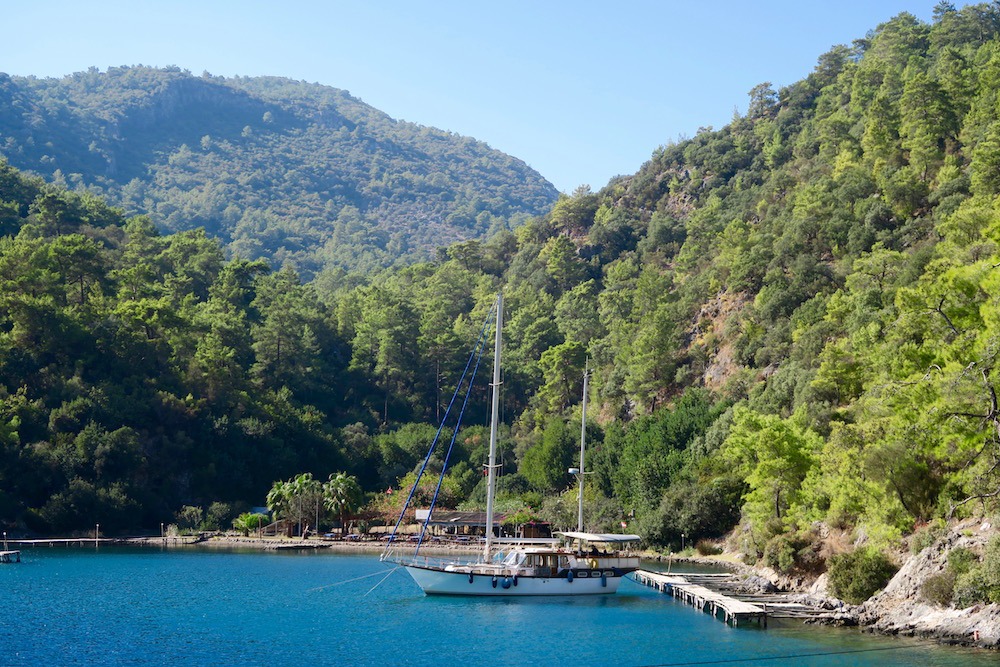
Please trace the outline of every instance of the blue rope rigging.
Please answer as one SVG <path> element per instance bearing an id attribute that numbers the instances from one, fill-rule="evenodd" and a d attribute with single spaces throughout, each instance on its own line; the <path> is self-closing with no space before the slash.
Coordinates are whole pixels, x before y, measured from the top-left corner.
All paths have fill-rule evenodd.
<path id="1" fill-rule="evenodd" d="M 469 382 L 469 390 L 466 392 L 447 452 L 443 461 L 442 467 L 428 513 L 424 520 L 414 553 L 416 557 L 423 542 L 429 522 L 435 507 L 453 449 L 459 433 L 463 417 L 471 395 L 471 390 L 480 365 L 486 342 L 481 334 L 480 340 L 477 344 L 479 349 L 472 375 Z M 473 355 L 477 354 L 474 348 Z M 487 326 L 489 321 L 488 317 Z"/>
<path id="2" fill-rule="evenodd" d="M 477 341 L 472 351 L 443 417 L 407 498 L 391 533 L 392 537 L 384 550 L 382 558 L 384 559 L 391 549 L 397 532 L 406 512 L 410 505 L 444 428 L 457 398 L 464 384 L 470 368 L 475 360 L 474 372 L 469 382 L 469 386 L 459 419 L 455 429 L 456 434 L 467 404 L 473 380 L 486 345 L 487 333 L 490 323 L 494 321 L 496 316 L 496 305 L 494 305 L 485 320 Z M 441 482 L 439 478 L 438 488 L 435 492 L 434 499 L 436 501 Z M 426 522 L 419 538 L 422 542 Z M 454 435 L 451 442 L 453 446 L 455 439 Z M 445 468 L 448 462 L 445 458 Z M 444 469 L 440 476 L 443 478 Z M 449 446 L 449 457 L 451 451 Z"/>

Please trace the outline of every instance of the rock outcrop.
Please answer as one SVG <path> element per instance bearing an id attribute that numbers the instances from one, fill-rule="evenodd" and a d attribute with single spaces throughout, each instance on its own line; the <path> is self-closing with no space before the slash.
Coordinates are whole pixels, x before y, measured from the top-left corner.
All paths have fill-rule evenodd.
<path id="1" fill-rule="evenodd" d="M 856 609 L 860 625 L 881 633 L 931 637 L 947 642 L 1000 648 L 1000 604 L 980 604 L 964 609 L 939 606 L 926 600 L 920 591 L 927 579 L 946 571 L 949 553 L 956 547 L 964 547 L 980 554 L 997 530 L 987 521 L 966 521 L 952 528 L 949 533 L 915 555 L 909 557 L 885 588 Z"/>
<path id="2" fill-rule="evenodd" d="M 837 599 L 828 586 L 828 577 L 825 573 L 815 578 L 803 575 L 786 575 L 764 566 L 749 567 L 739 562 L 732 556 L 723 564 L 744 574 L 742 581 L 734 590 L 737 594 L 762 595 L 774 594 L 779 591 L 795 593 L 784 598 L 814 609 L 828 611 L 810 617 L 806 622 L 839 625 L 859 625 L 872 632 L 923 637 L 949 643 L 1000 649 L 1000 604 L 978 604 L 962 609 L 942 606 L 926 599 L 922 589 L 928 580 L 945 572 L 948 567 L 948 558 L 953 549 L 961 547 L 981 556 L 988 542 L 1000 532 L 1000 526 L 982 519 L 970 519 L 952 525 L 946 534 L 916 554 L 898 556 L 901 567 L 884 589 L 862 604 L 855 606 Z M 716 559 L 690 559 L 697 562 L 720 564 Z"/>

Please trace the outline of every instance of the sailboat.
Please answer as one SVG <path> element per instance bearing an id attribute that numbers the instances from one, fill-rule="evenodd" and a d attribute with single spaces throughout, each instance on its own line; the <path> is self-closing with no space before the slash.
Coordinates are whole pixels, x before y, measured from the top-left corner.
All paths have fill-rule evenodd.
<path id="1" fill-rule="evenodd" d="M 592 595 L 616 593 L 623 576 L 639 568 L 639 558 L 628 549 L 640 540 L 639 535 L 587 533 L 583 531 L 583 498 L 587 381 L 587 372 L 584 376 L 583 426 L 581 430 L 580 467 L 569 470 L 579 478 L 579 513 L 577 531 L 557 533 L 559 544 L 500 543 L 493 534 L 497 467 L 496 463 L 503 310 L 503 295 L 498 293 L 495 308 L 496 313 L 489 450 L 487 469 L 487 498 L 484 547 L 478 558 L 465 560 L 432 558 L 419 555 L 419 548 L 409 557 L 394 556 L 391 539 L 381 559 L 401 564 L 427 595 L 503 596 Z"/>

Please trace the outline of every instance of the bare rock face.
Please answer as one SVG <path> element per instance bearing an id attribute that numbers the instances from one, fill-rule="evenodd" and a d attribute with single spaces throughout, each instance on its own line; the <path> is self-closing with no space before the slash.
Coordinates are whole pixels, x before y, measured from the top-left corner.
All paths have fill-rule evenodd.
<path id="1" fill-rule="evenodd" d="M 932 637 L 948 642 L 976 645 L 1000 649 L 1000 604 L 982 604 L 964 609 L 943 607 L 928 601 L 921 595 L 921 588 L 928 579 L 945 571 L 949 552 L 956 547 L 964 547 L 980 554 L 989 539 L 997 532 L 989 522 L 967 521 L 953 528 L 947 535 L 908 559 L 886 587 L 858 608 L 858 623 L 880 633 Z"/>
<path id="2" fill-rule="evenodd" d="M 748 575 L 743 578 L 735 589 L 737 592 L 751 594 L 771 594 L 777 592 L 778 589 L 772 581 L 765 577 L 757 575 Z"/>

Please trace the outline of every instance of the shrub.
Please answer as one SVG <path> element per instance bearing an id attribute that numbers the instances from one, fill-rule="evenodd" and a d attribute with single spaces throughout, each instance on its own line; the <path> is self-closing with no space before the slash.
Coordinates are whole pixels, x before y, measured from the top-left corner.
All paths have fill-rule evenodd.
<path id="1" fill-rule="evenodd" d="M 954 585 L 953 598 L 956 608 L 963 609 L 988 600 L 988 581 L 983 567 L 974 567 L 964 574 L 957 577 Z"/>
<path id="2" fill-rule="evenodd" d="M 934 543 L 940 537 L 945 533 L 945 527 L 943 521 L 939 520 L 928 524 L 912 534 L 910 541 L 910 549 L 911 553 L 916 554 Z"/>
<path id="3" fill-rule="evenodd" d="M 928 601 L 943 606 L 949 606 L 961 599 L 960 605 L 964 607 L 987 599 L 984 589 L 982 576 L 978 571 L 972 575 L 968 573 L 978 569 L 978 558 L 972 551 L 963 547 L 956 547 L 947 554 L 947 569 L 943 572 L 928 578 L 921 587 L 921 596 Z"/>
<path id="4" fill-rule="evenodd" d="M 814 543 L 814 536 L 808 532 L 798 532 L 800 533 L 778 535 L 770 539 L 765 546 L 763 557 L 764 564 L 786 574 L 794 570 L 803 571 L 814 571 L 820 568 L 821 561 Z"/>
<path id="5" fill-rule="evenodd" d="M 965 567 L 966 571 L 959 574 L 955 586 L 954 599 L 957 608 L 965 608 L 978 603 L 1000 602 L 1000 536 L 996 536 L 988 543 L 981 563 L 974 564 L 974 554 L 960 555 L 956 560 L 956 567 Z M 949 559 L 949 566 L 953 565 L 951 553 Z"/>
<path id="6" fill-rule="evenodd" d="M 994 536 L 987 545 L 983 561 L 980 567 L 983 571 L 987 587 L 987 596 L 990 602 L 1000 603 L 1000 536 Z"/>
<path id="7" fill-rule="evenodd" d="M 252 532 L 257 531 L 268 523 L 268 519 L 266 515 L 258 513 L 254 513 L 246 512 L 235 518 L 232 523 L 234 528 L 239 531 L 246 537 Z"/>
<path id="8" fill-rule="evenodd" d="M 957 576 L 967 573 L 971 568 L 977 564 L 978 560 L 977 556 L 967 548 L 961 547 L 956 547 L 949 552 L 948 557 L 948 569 Z"/>
<path id="9" fill-rule="evenodd" d="M 765 546 L 762 560 L 765 565 L 784 573 L 790 572 L 794 568 L 796 547 L 794 546 L 790 537 L 785 535 L 779 535 L 770 539 Z"/>
<path id="10" fill-rule="evenodd" d="M 836 596 L 852 604 L 859 604 L 869 598 L 886 585 L 897 569 L 883 553 L 869 547 L 862 547 L 850 553 L 835 556 L 830 559 L 829 578 L 830 586 Z"/>
<path id="11" fill-rule="evenodd" d="M 718 555 L 722 553 L 722 548 L 712 542 L 705 540 L 699 540 L 695 546 L 696 551 L 702 556 L 707 556 Z"/>
<path id="12" fill-rule="evenodd" d="M 921 587 L 921 596 L 926 600 L 932 603 L 942 606 L 950 606 L 953 598 L 956 580 L 956 574 L 950 569 L 930 577 L 925 581 Z"/>
<path id="13" fill-rule="evenodd" d="M 219 530 L 228 523 L 232 516 L 232 509 L 229 504 L 220 502 L 213 502 L 205 513 L 204 519 L 201 527 L 206 530 Z"/>
<path id="14" fill-rule="evenodd" d="M 200 507 L 184 505 L 175 515 L 176 522 L 181 530 L 189 530 L 196 529 L 201 523 L 203 519 L 203 509 Z"/>

